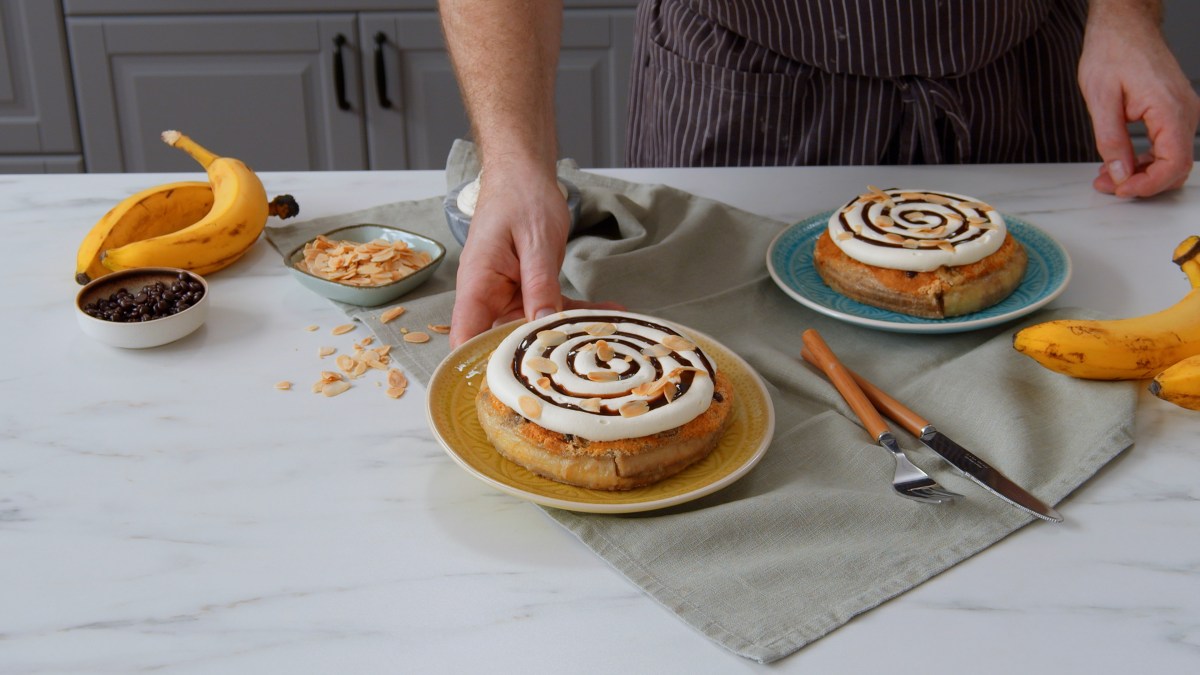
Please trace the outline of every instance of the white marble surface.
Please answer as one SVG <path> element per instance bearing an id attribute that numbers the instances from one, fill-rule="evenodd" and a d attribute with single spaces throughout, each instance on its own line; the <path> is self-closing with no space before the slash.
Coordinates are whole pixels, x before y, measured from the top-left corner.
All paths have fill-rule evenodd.
<path id="1" fill-rule="evenodd" d="M 438 447 L 426 425 L 419 385 L 397 402 L 362 387 L 333 400 L 310 396 L 306 387 L 316 379 L 315 350 L 344 315 L 291 280 L 265 242 L 234 267 L 212 277 L 212 312 L 205 328 L 176 344 L 141 352 L 109 348 L 88 339 L 74 325 L 72 265 L 79 237 L 119 198 L 177 175 L 0 176 L 0 216 L 8 260 L 0 269 L 0 305 L 5 325 L 0 385 L 0 673 L 449 673 L 634 672 L 638 673 L 835 672 L 1185 672 L 1200 664 L 1200 417 L 1143 394 L 1138 403 L 1137 444 L 1062 504 L 1062 526 L 1038 523 L 770 667 L 755 664 L 718 648 L 648 598 L 532 505 L 497 492 L 460 470 Z M 1046 229 L 1068 249 L 1076 268 L 1069 288 L 1057 303 L 1132 315 L 1163 308 L 1187 291 L 1187 281 L 1169 259 L 1173 246 L 1200 228 L 1200 180 L 1167 197 L 1133 204 L 1091 191 L 1092 166 L 1054 166 L 638 171 L 609 172 L 635 181 L 664 182 L 788 221 L 828 208 L 868 184 L 939 188 L 981 197 Z M 444 191 L 439 172 L 264 174 L 269 193 L 291 192 L 310 218 Z M 296 392 L 272 390 L 282 378 L 298 383 Z"/>

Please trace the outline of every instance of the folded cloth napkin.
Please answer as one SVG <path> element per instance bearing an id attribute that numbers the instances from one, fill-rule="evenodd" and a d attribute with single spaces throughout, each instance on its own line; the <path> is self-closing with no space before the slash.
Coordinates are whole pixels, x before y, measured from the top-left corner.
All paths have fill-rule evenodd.
<path id="1" fill-rule="evenodd" d="M 891 494 L 892 458 L 872 441 L 830 383 L 798 357 L 803 329 L 817 328 L 844 362 L 910 406 L 1048 503 L 1057 503 L 1132 443 L 1136 388 L 1129 383 L 1089 382 L 1051 373 L 1011 349 L 1012 324 L 946 336 L 884 333 L 825 318 L 791 300 L 771 282 L 764 265 L 766 246 L 787 225 L 665 186 L 633 184 L 581 171 L 564 161 L 560 172 L 583 190 L 583 233 L 569 243 L 563 270 L 564 288 L 576 297 L 613 300 L 709 334 L 745 359 L 764 379 L 777 413 L 775 438 L 760 464 L 744 478 L 717 493 L 670 509 L 634 515 L 594 515 L 545 508 L 547 513 L 658 602 L 717 643 L 738 654 L 764 663 L 782 658 L 868 610 L 977 553 L 1035 519 L 967 482 L 893 424 L 911 459 L 963 498 L 950 505 L 924 505 Z M 440 198 L 386 206 L 334 218 L 273 228 L 267 236 L 282 252 L 316 233 L 350 222 L 394 223 L 448 241 Z M 449 350 L 446 341 L 409 346 L 400 339 L 400 321 L 383 325 L 378 318 L 386 308 L 343 307 L 348 314 L 367 323 L 410 373 L 425 381 Z M 427 288 L 401 300 L 409 327 L 449 321 L 457 249 Z M 452 148 L 447 167 L 448 188 L 474 177 L 478 164 L 472 145 L 461 141 Z M 1035 313 L 1024 324 L 1062 315 L 1087 316 L 1081 309 Z"/>

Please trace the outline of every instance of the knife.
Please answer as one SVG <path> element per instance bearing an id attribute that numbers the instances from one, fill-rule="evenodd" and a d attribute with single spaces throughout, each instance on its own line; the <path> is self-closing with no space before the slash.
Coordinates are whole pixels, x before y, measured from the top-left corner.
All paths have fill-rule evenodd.
<path id="1" fill-rule="evenodd" d="M 850 374 L 871 402 L 881 411 L 915 436 L 964 475 L 990 492 L 1029 514 L 1051 522 L 1062 522 L 1063 518 L 1056 510 L 1041 501 L 980 458 L 956 443 L 946 435 L 936 429 L 934 425 L 847 367 Z M 812 354 L 805 347 L 801 353 L 804 359 L 815 364 Z"/>

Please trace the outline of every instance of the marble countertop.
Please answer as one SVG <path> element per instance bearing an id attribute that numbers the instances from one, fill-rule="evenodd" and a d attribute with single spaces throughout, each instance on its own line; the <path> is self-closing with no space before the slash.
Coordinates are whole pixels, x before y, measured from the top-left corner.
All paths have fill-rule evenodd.
<path id="1" fill-rule="evenodd" d="M 1184 672 L 1200 660 L 1200 415 L 1140 394 L 1136 444 L 1060 505 L 1065 524 L 1036 523 L 772 666 L 758 665 L 717 647 L 646 596 L 530 503 L 501 493 L 462 471 L 441 449 L 426 424 L 423 389 L 415 383 L 405 396 L 309 396 L 315 350 L 329 335 L 303 328 L 346 323 L 341 311 L 293 281 L 265 241 L 233 267 L 211 277 L 213 307 L 206 326 L 178 343 L 150 350 L 119 350 L 91 341 L 74 324 L 72 264 L 80 237 L 107 209 L 128 194 L 179 175 L 0 176 L 0 215 L 8 258 L 0 273 L 0 300 L 6 332 L 0 381 L 0 673 L 217 673 L 864 672 Z M 662 182 L 789 222 L 826 209 L 867 184 L 938 188 L 976 196 L 1043 228 L 1069 250 L 1075 275 L 1055 306 L 1081 306 L 1127 316 L 1159 310 L 1188 292 L 1187 280 L 1169 259 L 1176 243 L 1200 230 L 1200 178 L 1168 196 L 1134 204 L 1095 192 L 1091 165 L 829 168 L 601 171 L 632 181 Z M 268 192 L 296 194 L 306 219 L 445 192 L 441 172 L 263 173 Z M 285 378 L 300 385 L 290 393 L 272 389 Z"/>

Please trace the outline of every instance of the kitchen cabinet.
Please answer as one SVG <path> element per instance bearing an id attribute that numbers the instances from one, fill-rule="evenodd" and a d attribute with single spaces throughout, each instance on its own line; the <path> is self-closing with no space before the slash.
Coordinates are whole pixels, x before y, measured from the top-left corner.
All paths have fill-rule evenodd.
<path id="1" fill-rule="evenodd" d="M 189 158 L 165 148 L 157 139 L 160 131 L 178 127 L 216 152 L 233 154 L 259 170 L 441 169 L 454 138 L 469 137 L 469 127 L 432 1 L 392 4 L 428 8 L 397 11 L 314 12 L 247 12 L 248 7 L 266 10 L 285 3 L 241 3 L 237 12 L 179 14 L 181 3 L 173 3 L 170 12 L 152 14 L 153 6 L 136 2 L 68 2 L 67 29 L 76 84 L 83 148 L 88 171 L 195 171 Z M 589 166 L 618 166 L 623 154 L 626 94 L 633 22 L 631 1 L 613 7 L 565 10 L 557 105 L 561 153 Z M 320 8 L 314 3 L 292 3 L 287 7 Z M 384 7 L 387 3 L 366 3 L 368 7 Z"/>
<path id="2" fill-rule="evenodd" d="M 66 63 L 61 13 L 58 3 L 44 0 L 0 0 L 0 173 L 80 172 L 82 165 L 69 74 Z"/>

